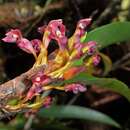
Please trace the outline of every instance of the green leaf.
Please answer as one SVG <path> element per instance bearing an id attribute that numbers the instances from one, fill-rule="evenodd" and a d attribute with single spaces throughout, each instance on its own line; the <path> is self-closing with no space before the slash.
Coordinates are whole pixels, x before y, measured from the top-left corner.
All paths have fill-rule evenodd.
<path id="1" fill-rule="evenodd" d="M 91 110 L 91 109 L 78 106 L 69 105 L 67 106 L 52 106 L 51 108 L 39 110 L 41 111 L 38 113 L 40 117 L 44 117 L 59 118 L 68 118 L 83 119 L 87 120 L 92 121 L 103 123 L 105 124 L 114 126 L 119 128 L 120 126 L 120 125 L 108 116 L 99 112 L 95 111 L 96 110 Z"/>
<path id="2" fill-rule="evenodd" d="M 65 125 L 61 124 L 61 122 L 55 124 L 55 122 L 48 124 L 44 124 L 43 129 L 48 130 L 78 130 L 76 129 L 70 128 Z"/>
<path id="3" fill-rule="evenodd" d="M 63 83 L 67 83 L 67 84 L 75 82 L 78 82 L 83 83 L 87 85 L 97 85 L 97 86 L 109 89 L 117 93 L 118 93 L 128 99 L 129 103 L 130 101 L 130 90 L 127 85 L 120 81 L 116 79 L 110 78 L 100 78 L 89 75 L 85 73 L 81 73 L 77 75 L 76 76 L 69 80 L 63 81 Z"/>
<path id="4" fill-rule="evenodd" d="M 84 42 L 87 42 L 92 40 L 97 42 L 100 46 L 101 44 L 101 48 L 104 48 L 112 44 L 118 43 L 123 41 L 127 41 L 130 40 L 130 22 L 113 22 L 115 23 L 108 24 L 97 28 L 89 32 Z"/>

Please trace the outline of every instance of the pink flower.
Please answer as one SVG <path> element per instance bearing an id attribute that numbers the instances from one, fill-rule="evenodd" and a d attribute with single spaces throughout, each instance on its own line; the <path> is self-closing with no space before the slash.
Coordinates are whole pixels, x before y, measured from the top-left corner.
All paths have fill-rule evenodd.
<path id="1" fill-rule="evenodd" d="M 52 39 L 55 39 L 55 37 L 58 37 L 56 38 L 61 37 L 65 35 L 65 26 L 61 23 L 63 23 L 61 19 L 57 19 L 59 20 L 53 20 L 49 22 L 48 27 L 47 27 L 49 32 L 51 33 L 50 36 Z"/>
<path id="2" fill-rule="evenodd" d="M 82 85 L 77 83 L 73 83 L 73 84 L 66 85 L 65 87 L 65 91 L 68 92 L 69 92 L 69 91 L 74 93 L 75 94 L 79 93 L 80 92 L 85 92 L 87 90 L 85 86 Z"/>
<path id="3" fill-rule="evenodd" d="M 84 29 L 91 23 L 92 19 L 90 18 L 84 18 L 86 19 L 82 19 L 78 22 L 77 27 L 77 28 Z"/>
<path id="4" fill-rule="evenodd" d="M 33 54 L 35 53 L 35 51 L 33 47 L 31 42 L 27 39 L 25 38 L 23 38 L 17 41 L 17 46 L 24 51 L 28 53 Z"/>
<path id="5" fill-rule="evenodd" d="M 34 97 L 36 93 L 35 92 L 35 88 L 36 88 L 33 84 L 32 86 L 27 93 L 26 97 L 26 101 L 29 100 L 30 100 Z"/>
<path id="6" fill-rule="evenodd" d="M 66 48 L 67 42 L 67 38 L 63 36 L 58 39 L 57 40 L 59 44 L 60 49 L 62 49 L 62 50 Z"/>
<path id="7" fill-rule="evenodd" d="M 33 84 L 32 86 L 27 93 L 26 97 L 26 101 L 29 100 L 30 100 L 35 96 L 40 93 L 44 91 L 42 86 L 38 84 Z"/>
<path id="8" fill-rule="evenodd" d="M 35 93 L 38 94 L 44 91 L 42 86 L 38 84 L 34 84 L 35 88 Z"/>
<path id="9" fill-rule="evenodd" d="M 47 41 L 43 42 L 47 45 L 45 45 L 47 48 L 49 43 L 52 39 L 57 41 L 59 45 L 60 49 L 64 49 L 67 43 L 67 37 L 65 35 L 65 27 L 62 23 L 62 20 L 60 19 L 56 20 L 54 20 L 50 21 L 48 25 L 45 30 L 44 36 L 46 36 L 42 39 L 46 38 L 45 39 L 48 41 L 46 42 Z"/>
<path id="10" fill-rule="evenodd" d="M 50 77 L 46 75 L 41 72 L 38 73 L 32 77 L 32 83 L 34 84 L 38 84 L 36 85 L 40 86 L 43 85 L 41 86 L 46 85 L 51 82 L 51 78 Z"/>
<path id="11" fill-rule="evenodd" d="M 41 41 L 37 39 L 33 39 L 35 40 L 31 40 L 31 43 L 36 53 L 39 53 L 40 51 L 40 49 Z"/>
<path id="12" fill-rule="evenodd" d="M 22 37 L 22 35 L 19 29 L 10 29 L 12 30 L 6 33 L 6 37 L 2 39 L 4 42 L 12 42 L 10 43 L 15 42 L 16 42 L 17 46 L 24 51 L 28 53 L 34 54 L 36 56 L 35 52 L 36 53 L 38 53 L 40 50 L 41 41 L 37 39 L 35 39 L 31 41 L 30 41 L 27 39 Z"/>
<path id="13" fill-rule="evenodd" d="M 74 46 L 74 47 L 78 52 L 76 56 L 75 55 L 74 59 L 79 59 L 83 54 L 82 50 L 83 46 L 83 43 L 82 45 L 79 41 L 79 43 L 76 43 Z"/>
<path id="14" fill-rule="evenodd" d="M 77 45 L 75 46 L 77 46 L 78 43 L 78 45 L 81 44 L 80 39 L 81 41 L 81 37 L 83 37 L 85 35 L 87 26 L 91 23 L 91 19 L 89 18 L 85 19 L 83 19 L 78 22 L 74 35 L 72 36 L 73 40 L 73 46 Z M 80 49 L 81 49 L 81 48 L 80 47 Z M 81 53 L 81 50 L 80 51 Z"/>
<path id="15" fill-rule="evenodd" d="M 81 19 L 78 23 L 76 29 L 77 30 L 76 34 L 80 36 L 80 37 L 84 35 L 86 30 L 86 28 L 91 22 L 91 18 L 87 18 L 85 19 Z"/>
<path id="16" fill-rule="evenodd" d="M 96 55 L 92 57 L 93 64 L 96 66 L 100 63 L 101 57 L 98 55 Z"/>
<path id="17" fill-rule="evenodd" d="M 12 29 L 4 35 L 6 35 L 6 37 L 2 39 L 4 42 L 8 42 L 12 43 L 17 41 L 18 40 L 22 38 L 22 35 L 20 30 L 18 29 Z"/>
<path id="18" fill-rule="evenodd" d="M 52 98 L 49 96 L 48 96 L 44 98 L 43 101 L 43 107 L 47 108 L 50 107 L 51 103 L 52 105 Z"/>
<path id="19" fill-rule="evenodd" d="M 83 46 L 84 46 L 83 49 L 84 50 L 83 53 L 87 53 L 89 55 L 95 54 L 93 53 L 95 52 L 97 47 L 97 43 L 94 41 L 89 41 L 88 43 L 84 43 Z"/>

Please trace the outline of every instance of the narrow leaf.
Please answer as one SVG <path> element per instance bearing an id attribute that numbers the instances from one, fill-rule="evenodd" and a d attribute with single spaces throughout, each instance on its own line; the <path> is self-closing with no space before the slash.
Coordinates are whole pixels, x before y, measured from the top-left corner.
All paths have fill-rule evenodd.
<path id="1" fill-rule="evenodd" d="M 78 106 L 69 105 L 67 106 L 54 106 L 50 108 L 46 109 L 42 109 L 39 113 L 39 116 L 44 117 L 62 118 L 68 118 L 83 119 L 87 120 L 92 121 L 103 123 L 105 124 L 114 126 L 119 128 L 121 126 L 112 119 L 108 116 L 99 112 L 95 111 L 96 110 L 91 110 L 91 109 Z"/>
<path id="2" fill-rule="evenodd" d="M 84 42 L 87 42 L 93 40 L 91 41 L 96 41 L 100 46 L 101 44 L 101 48 L 102 48 L 106 47 L 112 44 L 118 43 L 123 41 L 127 41 L 130 40 L 130 22 L 116 22 L 114 23 L 108 24 L 97 28 L 89 32 Z"/>
<path id="3" fill-rule="evenodd" d="M 56 123 L 55 122 L 48 124 L 44 124 L 43 129 L 48 130 L 78 130 L 76 129 L 67 127 L 66 125 L 62 124 L 60 123 L 62 122 Z"/>
<path id="4" fill-rule="evenodd" d="M 69 84 L 67 83 L 79 82 L 83 83 L 87 85 L 96 85 L 100 87 L 106 88 L 118 93 L 128 99 L 129 103 L 130 101 L 130 90 L 127 85 L 120 81 L 116 79 L 110 78 L 99 78 L 89 75 L 85 73 L 81 73 L 77 75 L 76 76 L 69 80 L 64 81 L 62 82 Z"/>

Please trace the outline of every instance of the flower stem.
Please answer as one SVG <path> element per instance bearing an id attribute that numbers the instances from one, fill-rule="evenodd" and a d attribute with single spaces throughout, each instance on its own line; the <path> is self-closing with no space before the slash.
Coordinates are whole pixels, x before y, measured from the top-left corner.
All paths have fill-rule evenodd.
<path id="1" fill-rule="evenodd" d="M 64 90 L 64 87 L 60 86 L 44 86 L 43 89 L 46 90 L 56 89 L 59 90 Z"/>

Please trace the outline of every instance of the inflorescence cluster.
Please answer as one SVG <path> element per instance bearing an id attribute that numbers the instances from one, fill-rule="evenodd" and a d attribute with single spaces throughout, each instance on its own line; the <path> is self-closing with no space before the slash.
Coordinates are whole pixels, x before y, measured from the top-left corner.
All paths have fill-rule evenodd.
<path id="1" fill-rule="evenodd" d="M 82 72 L 86 72 L 87 73 L 89 66 L 93 66 L 93 67 L 98 65 L 100 61 L 100 56 L 98 55 L 97 44 L 95 41 L 90 41 L 86 43 L 81 43 L 81 39 L 87 35 L 86 30 L 88 26 L 91 22 L 90 18 L 80 20 L 77 24 L 77 26 L 75 31 L 73 35 L 68 39 L 65 34 L 66 29 L 61 19 L 55 20 L 50 21 L 48 25 L 38 28 L 38 31 L 43 34 L 43 39 L 41 40 L 37 39 L 31 40 L 31 41 L 23 37 L 21 31 L 18 29 L 12 29 L 8 32 L 6 33 L 6 37 L 2 39 L 4 42 L 13 43 L 15 42 L 19 48 L 26 52 L 34 55 L 36 61 L 35 62 L 32 68 L 36 68 L 40 66 L 44 66 L 44 70 L 41 69 L 41 70 L 29 78 L 32 83 L 32 86 L 27 93 L 23 103 L 25 102 L 26 106 L 32 108 L 40 108 L 41 106 L 48 107 L 50 104 L 52 100 L 50 96 L 44 97 L 42 100 L 42 94 L 46 91 L 55 89 L 67 92 L 72 92 L 76 94 L 80 92 L 84 92 L 87 90 L 84 84 L 75 82 L 71 84 L 65 84 L 57 85 L 53 83 L 56 81 L 61 81 L 67 80 L 72 78 L 77 74 Z M 56 41 L 59 47 L 59 48 L 55 50 L 50 54 L 49 55 L 47 50 L 49 45 L 49 44 L 53 44 L 52 40 Z M 83 64 L 81 65 L 75 65 L 74 63 L 78 60 L 82 58 L 84 56 L 86 57 Z M 34 97 L 38 97 L 35 103 L 31 104 L 27 103 L 29 101 L 33 99 Z"/>

